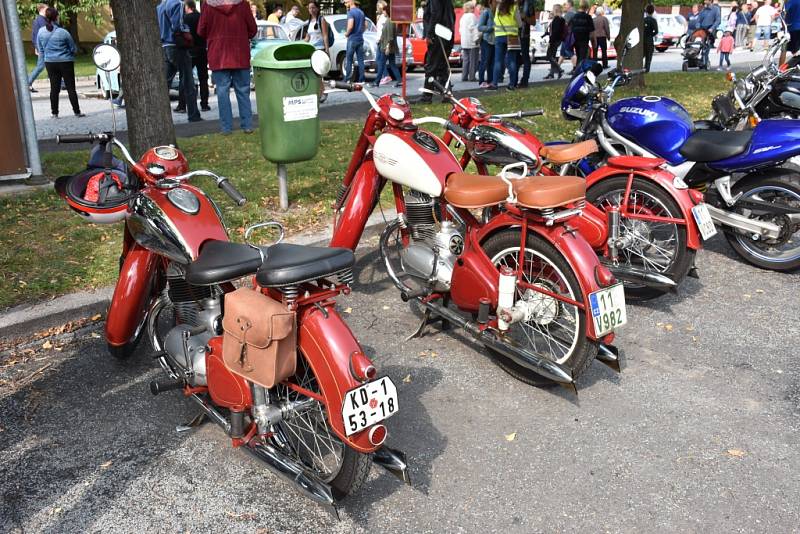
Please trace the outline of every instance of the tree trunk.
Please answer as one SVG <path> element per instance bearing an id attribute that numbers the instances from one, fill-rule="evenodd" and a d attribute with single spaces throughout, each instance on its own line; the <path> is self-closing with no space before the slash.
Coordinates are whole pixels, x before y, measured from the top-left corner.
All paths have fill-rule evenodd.
<path id="1" fill-rule="evenodd" d="M 175 144 L 176 140 L 167 87 L 163 54 L 159 37 L 159 29 L 156 16 L 156 3 L 151 0 L 111 0 L 117 35 L 117 41 L 122 58 L 121 69 L 121 80 L 125 100 L 129 142 L 135 158 L 154 145 Z"/>
<path id="2" fill-rule="evenodd" d="M 627 36 L 633 29 L 638 28 L 640 37 L 639 42 L 636 46 L 627 51 L 622 66 L 628 69 L 634 70 L 643 68 L 644 53 L 644 9 L 646 5 L 646 0 L 622 0 L 622 13 L 619 33 L 614 43 L 618 56 L 621 57 L 625 44 Z M 633 84 L 642 89 L 645 84 L 644 75 L 634 78 Z"/>

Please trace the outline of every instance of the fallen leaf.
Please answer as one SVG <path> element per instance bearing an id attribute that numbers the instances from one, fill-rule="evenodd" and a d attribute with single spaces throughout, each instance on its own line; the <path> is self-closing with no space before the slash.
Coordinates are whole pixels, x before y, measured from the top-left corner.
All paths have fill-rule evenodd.
<path id="1" fill-rule="evenodd" d="M 438 353 L 434 351 L 433 350 L 430 354 L 431 357 L 435 357 L 438 356 Z"/>
<path id="2" fill-rule="evenodd" d="M 412 380 L 412 378 L 410 374 L 408 374 L 404 379 L 403 377 L 403 382 L 406 383 L 410 383 Z"/>
<path id="3" fill-rule="evenodd" d="M 383 306 L 382 309 L 384 310 L 388 310 L 391 308 L 388 306 Z"/>
<path id="4" fill-rule="evenodd" d="M 512 433 L 505 435 L 505 440 L 510 442 L 515 440 L 516 438 L 517 433 L 516 432 L 512 432 Z"/>
<path id="5" fill-rule="evenodd" d="M 50 349 L 53 347 L 52 343 L 48 340 L 49 341 L 45 341 L 42 346 L 43 349 Z"/>
<path id="6" fill-rule="evenodd" d="M 738 449 L 729 449 L 726 451 L 729 456 L 738 458 L 746 456 L 746 452 L 742 450 Z"/>
<path id="7" fill-rule="evenodd" d="M 693 342 L 697 342 L 698 341 L 698 337 L 694 336 L 692 336 L 692 340 Z"/>
<path id="8" fill-rule="evenodd" d="M 352 313 L 352 309 L 353 308 L 349 307 L 345 309 L 344 308 L 343 313 L 351 314 Z"/>
<path id="9" fill-rule="evenodd" d="M 663 326 L 664 323 L 660 322 L 658 322 L 657 325 L 657 327 L 659 327 Z"/>
<path id="10" fill-rule="evenodd" d="M 673 325 L 669 324 L 665 324 L 664 327 L 666 331 L 672 331 L 673 327 Z"/>
<path id="11" fill-rule="evenodd" d="M 758 292 L 759 294 L 764 293 L 764 290 L 760 289 L 757 289 L 755 290 L 757 294 Z"/>
<path id="12" fill-rule="evenodd" d="M 743 298 L 749 299 L 750 297 L 751 299 L 751 295 L 749 294 L 743 294 Z"/>
<path id="13" fill-rule="evenodd" d="M 102 317 L 102 315 L 101 314 L 97 314 L 91 317 L 92 322 L 93 321 L 99 321 Z"/>
<path id="14" fill-rule="evenodd" d="M 113 461 L 111 460 L 110 460 L 100 464 L 100 468 L 102 469 L 106 469 L 112 465 Z"/>
<path id="15" fill-rule="evenodd" d="M 53 515 L 61 513 L 62 509 L 61 507 L 55 507 L 57 508 L 53 508 L 51 512 L 51 515 Z"/>
<path id="16" fill-rule="evenodd" d="M 425 351 L 421 351 L 419 354 L 420 357 L 424 357 L 427 356 L 427 352 Z"/>
<path id="17" fill-rule="evenodd" d="M 96 332 L 92 332 L 90 335 L 90 337 L 97 339 L 101 338 L 101 336 L 100 334 Z"/>

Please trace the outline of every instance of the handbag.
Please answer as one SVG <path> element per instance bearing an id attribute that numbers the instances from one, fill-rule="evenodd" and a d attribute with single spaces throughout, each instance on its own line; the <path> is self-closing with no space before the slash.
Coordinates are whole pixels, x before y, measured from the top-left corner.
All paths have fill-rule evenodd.
<path id="1" fill-rule="evenodd" d="M 177 48 L 186 49 L 192 48 L 194 44 L 194 40 L 191 32 L 187 31 L 177 31 L 172 34 Z"/>
<path id="2" fill-rule="evenodd" d="M 271 388 L 277 384 L 295 374 L 297 357 L 296 350 L 296 314 L 283 304 L 252 288 L 241 288 L 224 295 L 225 315 L 223 319 L 223 360 L 226 367 L 232 372 L 260 386 Z"/>
<path id="3" fill-rule="evenodd" d="M 520 39 L 518 35 L 507 35 L 507 50 L 520 50 L 521 46 Z"/>

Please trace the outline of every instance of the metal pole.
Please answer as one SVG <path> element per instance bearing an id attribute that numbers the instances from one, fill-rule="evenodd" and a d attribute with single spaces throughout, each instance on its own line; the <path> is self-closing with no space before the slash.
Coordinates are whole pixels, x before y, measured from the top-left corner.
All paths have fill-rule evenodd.
<path id="1" fill-rule="evenodd" d="M 283 210 L 288 210 L 289 206 L 288 194 L 287 175 L 287 166 L 284 164 L 277 164 L 277 172 L 279 184 L 279 192 L 280 208 Z"/>
<path id="2" fill-rule="evenodd" d="M 41 179 L 43 173 L 42 169 L 32 103 L 27 81 L 28 77 L 21 31 L 15 3 L 11 0 L 4 0 L 5 16 L 8 38 L 10 43 L 15 72 L 16 89 L 18 105 L 20 110 L 28 160 L 33 179 L 40 183 L 45 183 Z"/>
<path id="3" fill-rule="evenodd" d="M 401 94 L 403 99 L 406 99 L 406 78 L 407 66 L 406 55 L 407 37 L 408 25 L 402 24 L 402 55 L 401 70 L 402 90 Z"/>

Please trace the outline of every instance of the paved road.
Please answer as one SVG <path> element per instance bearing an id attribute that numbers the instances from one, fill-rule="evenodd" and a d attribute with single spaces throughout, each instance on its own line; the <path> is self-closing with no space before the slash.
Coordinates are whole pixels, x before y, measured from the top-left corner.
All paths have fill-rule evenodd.
<path id="1" fill-rule="evenodd" d="M 391 443 L 409 453 L 413 486 L 407 487 L 375 468 L 365 488 L 344 506 L 340 523 L 292 491 L 248 457 L 231 449 L 219 430 L 210 426 L 179 436 L 173 428 L 195 415 L 190 404 L 173 393 L 152 398 L 146 385 L 157 373 L 144 352 L 123 366 L 106 357 L 101 340 L 88 335 L 78 344 L 38 351 L 16 366 L 0 360 L 0 532 L 170 531 L 201 532 L 675 532 L 796 532 L 800 521 L 800 449 L 800 389 L 798 276 L 760 271 L 734 258 L 723 238 L 716 237 L 698 259 L 701 280 L 689 280 L 680 294 L 629 309 L 630 323 L 618 339 L 627 364 L 620 376 L 596 362 L 581 382 L 578 398 L 562 390 L 538 390 L 513 380 L 457 333 L 436 333 L 405 343 L 400 341 L 415 328 L 416 316 L 401 302 L 378 266 L 373 240 L 359 255 L 357 291 L 340 301 L 341 308 L 353 308 L 348 321 L 383 373 L 388 373 L 400 387 L 401 412 L 389 421 Z M 31 377 L 14 392 L 12 378 Z"/>
<path id="2" fill-rule="evenodd" d="M 53 139 L 57 134 L 78 133 L 107 130 L 111 127 L 110 106 L 107 101 L 94 98 L 81 98 L 81 109 L 88 116 L 80 119 L 73 116 L 66 95 L 63 91 L 60 103 L 60 116 L 57 120 L 50 117 L 50 107 L 48 99 L 38 98 L 33 101 L 38 139 Z M 654 55 L 653 71 L 665 71 L 680 70 L 682 60 L 680 50 L 670 49 L 666 53 Z M 337 92 L 330 94 L 328 101 L 322 106 L 322 110 L 348 102 L 360 102 L 364 100 L 362 95 Z M 418 95 L 425 76 L 418 71 L 410 74 L 407 95 L 412 96 Z M 762 53 L 737 51 L 733 60 L 739 64 L 752 62 L 761 58 Z M 540 81 L 550 68 L 545 64 L 540 62 L 533 66 L 532 81 Z M 472 82 L 460 82 L 460 72 L 455 72 L 453 78 L 457 90 L 477 89 L 477 84 Z M 216 97 L 212 95 L 210 101 L 211 111 L 203 113 L 204 118 L 213 120 L 216 127 L 218 116 Z M 182 125 L 188 123 L 186 114 L 173 113 L 173 119 L 176 125 Z M 125 114 L 120 111 L 117 115 L 119 130 L 127 129 Z M 391 86 L 384 86 L 374 92 L 400 92 Z M 251 99 L 255 112 L 255 93 L 251 93 Z M 238 117 L 238 108 L 234 105 L 234 116 Z M 717 56 L 712 53 L 712 65 Z"/>

